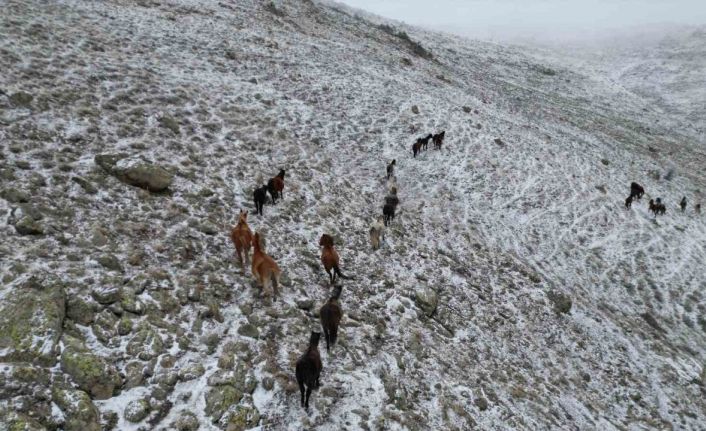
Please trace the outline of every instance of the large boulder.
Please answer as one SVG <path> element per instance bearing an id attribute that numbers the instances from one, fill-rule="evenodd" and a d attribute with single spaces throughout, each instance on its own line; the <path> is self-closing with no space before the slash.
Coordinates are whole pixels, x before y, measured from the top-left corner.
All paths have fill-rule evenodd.
<path id="1" fill-rule="evenodd" d="M 129 159 L 125 159 L 118 162 L 113 169 L 113 173 L 117 178 L 126 183 L 135 186 L 146 189 L 153 192 L 160 192 L 166 190 L 171 184 L 173 180 L 173 175 L 163 167 L 145 161 Z"/>
<path id="2" fill-rule="evenodd" d="M 124 416 L 127 421 L 131 422 L 136 423 L 141 421 L 149 415 L 150 410 L 150 406 L 149 402 L 143 399 L 136 399 L 138 400 L 133 400 L 128 403 L 124 411 Z"/>
<path id="3" fill-rule="evenodd" d="M 171 184 L 173 180 L 173 174 L 164 168 L 158 165 L 136 158 L 130 158 L 126 153 L 119 153 L 115 154 L 99 154 L 94 157 L 95 163 L 100 166 L 107 172 L 114 176 L 124 183 L 146 189 L 153 192 L 160 192 L 166 190 Z"/>
<path id="4" fill-rule="evenodd" d="M 32 276 L 26 283 L 0 288 L 0 353 L 0 362 L 23 362 L 34 363 L 47 366 L 53 366 L 56 362 L 56 358 L 59 351 L 58 343 L 62 333 L 62 327 L 65 314 L 65 299 L 63 287 L 59 282 L 47 280 L 42 281 Z"/>
<path id="5" fill-rule="evenodd" d="M 205 410 L 206 415 L 211 416 L 214 423 L 218 421 L 225 412 L 232 406 L 238 404 L 243 395 L 242 391 L 230 385 L 212 387 L 205 395 L 205 401 L 206 405 Z"/>
<path id="6" fill-rule="evenodd" d="M 158 356 L 164 352 L 165 350 L 163 342 L 159 334 L 147 325 L 143 325 L 127 344 L 126 350 L 129 355 L 147 361 Z"/>
<path id="7" fill-rule="evenodd" d="M 110 363 L 105 359 L 91 353 L 79 340 L 69 336 L 65 336 L 64 341 L 65 347 L 61 357 L 61 367 L 62 371 L 71 376 L 79 388 L 89 393 L 95 399 L 107 399 L 113 396 L 114 391 L 121 386 L 122 380 L 115 366 Z"/>
<path id="8" fill-rule="evenodd" d="M 100 418 L 100 414 L 87 393 L 80 390 L 62 388 L 55 386 L 52 391 L 52 399 L 57 406 L 63 411 L 65 419 L 64 428 L 65 431 L 101 431 Z"/>

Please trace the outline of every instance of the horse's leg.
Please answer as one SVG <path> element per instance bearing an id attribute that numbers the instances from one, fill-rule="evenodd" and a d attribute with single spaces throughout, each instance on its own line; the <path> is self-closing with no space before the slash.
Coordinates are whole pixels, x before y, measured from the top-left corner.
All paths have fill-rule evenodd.
<path id="1" fill-rule="evenodd" d="M 305 401 L 305 409 L 308 410 L 309 406 L 309 399 L 311 394 L 312 388 L 311 386 L 307 386 L 306 390 Z"/>
<path id="2" fill-rule="evenodd" d="M 302 381 L 298 381 L 301 397 L 301 406 L 304 407 L 305 405 L 305 389 L 304 382 Z"/>
<path id="3" fill-rule="evenodd" d="M 330 348 L 329 342 L 330 338 L 330 333 L 326 326 L 324 324 L 323 330 L 325 338 L 326 343 L 327 351 L 328 352 Z"/>

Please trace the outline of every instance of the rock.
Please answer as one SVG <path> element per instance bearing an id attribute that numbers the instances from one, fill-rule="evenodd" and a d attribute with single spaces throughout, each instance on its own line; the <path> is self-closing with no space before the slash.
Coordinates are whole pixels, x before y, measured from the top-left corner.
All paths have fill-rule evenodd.
<path id="1" fill-rule="evenodd" d="M 122 265 L 116 256 L 112 254 L 103 254 L 96 259 L 100 265 L 101 264 L 104 267 L 111 270 L 121 272 L 123 271 Z"/>
<path id="2" fill-rule="evenodd" d="M 15 225 L 15 229 L 18 234 L 23 235 L 43 235 L 44 231 L 43 227 L 36 221 L 28 215 L 21 218 Z"/>
<path id="3" fill-rule="evenodd" d="M 47 366 L 52 366 L 56 363 L 56 359 L 59 349 L 58 343 L 62 333 L 62 326 L 65 315 L 65 300 L 63 286 L 55 282 L 49 281 L 41 282 L 32 276 L 26 284 L 9 290 L 0 302 L 0 362 L 22 362 L 37 363 Z"/>
<path id="4" fill-rule="evenodd" d="M 20 91 L 10 95 L 8 99 L 11 105 L 16 108 L 29 108 L 33 100 L 33 96 L 28 93 Z"/>
<path id="5" fill-rule="evenodd" d="M 567 314 L 571 311 L 572 303 L 570 297 L 563 293 L 556 291 L 551 291 L 547 293 L 548 297 L 553 304 L 554 311 L 561 314 Z"/>
<path id="6" fill-rule="evenodd" d="M 148 327 L 142 327 L 128 343 L 126 349 L 127 353 L 146 361 L 156 357 L 163 353 L 164 353 L 164 345 L 162 339 L 155 331 Z"/>
<path id="7" fill-rule="evenodd" d="M 206 373 L 204 367 L 201 363 L 191 363 L 186 366 L 178 371 L 178 376 L 180 381 L 188 381 L 193 380 L 202 376 Z"/>
<path id="8" fill-rule="evenodd" d="M 121 290 L 119 287 L 112 286 L 108 287 L 96 287 L 92 288 L 91 292 L 91 296 L 100 304 L 104 305 L 108 305 L 118 301 L 121 297 Z"/>
<path id="9" fill-rule="evenodd" d="M 101 167 L 108 173 L 112 173 L 114 168 L 118 161 L 128 157 L 129 155 L 126 153 L 119 153 L 115 154 L 99 154 L 94 157 L 94 162 Z"/>
<path id="10" fill-rule="evenodd" d="M 481 397 L 474 399 L 474 403 L 479 409 L 479 410 L 483 411 L 487 410 L 488 406 L 488 402 L 485 398 Z"/>
<path id="11" fill-rule="evenodd" d="M 127 184 L 142 188 L 154 192 L 160 192 L 166 190 L 171 184 L 173 180 L 173 175 L 161 166 L 139 160 L 127 159 L 119 160 L 111 171 L 118 179 Z"/>
<path id="12" fill-rule="evenodd" d="M 123 389 L 128 390 L 140 386 L 144 385 L 144 371 L 145 367 L 143 363 L 139 361 L 133 361 L 126 364 L 125 369 L 125 383 Z"/>
<path id="13" fill-rule="evenodd" d="M 107 399 L 112 397 L 115 390 L 121 386 L 122 380 L 115 366 L 110 363 L 105 359 L 91 353 L 79 340 L 69 336 L 63 338 L 65 346 L 64 350 L 61 356 L 61 367 L 62 371 L 72 377 L 73 381 L 77 384 L 79 388 L 91 395 L 93 399 Z"/>
<path id="14" fill-rule="evenodd" d="M 644 312 L 646 313 L 641 313 L 640 316 L 644 319 L 646 323 L 654 329 L 661 332 L 664 332 L 664 330 L 653 315 L 649 312 Z"/>
<path id="15" fill-rule="evenodd" d="M 256 427 L 260 420 L 260 415 L 258 410 L 254 406 L 248 405 L 238 405 L 231 411 L 227 413 L 225 423 L 227 424 L 226 431 L 244 431 Z"/>
<path id="16" fill-rule="evenodd" d="M 210 416 L 215 424 L 228 409 L 228 408 L 238 403 L 242 397 L 242 392 L 232 386 L 226 385 L 211 388 L 205 395 L 205 400 L 206 404 L 205 411 L 206 415 Z"/>
<path id="17" fill-rule="evenodd" d="M 436 310 L 438 303 L 438 296 L 436 292 L 432 289 L 428 287 L 423 287 L 415 290 L 415 301 L 416 303 L 428 317 L 432 316 Z"/>
<path id="18" fill-rule="evenodd" d="M 602 160 L 601 158 L 601 163 L 606 166 L 608 166 L 610 163 L 611 162 L 607 159 L 603 158 Z"/>
<path id="19" fill-rule="evenodd" d="M 253 325 L 248 323 L 249 324 L 244 324 L 239 327 L 237 333 L 240 335 L 248 337 L 257 339 L 259 336 L 259 332 L 258 328 Z"/>
<path id="20" fill-rule="evenodd" d="M 160 117 L 158 121 L 160 125 L 161 126 L 171 131 L 175 134 L 178 135 L 180 132 L 178 123 L 173 117 L 165 115 L 165 116 Z"/>
<path id="21" fill-rule="evenodd" d="M 123 309 L 128 312 L 139 315 L 143 314 L 145 310 L 144 304 L 137 298 L 135 292 L 131 289 L 125 287 L 122 291 L 122 296 L 120 304 Z"/>
<path id="22" fill-rule="evenodd" d="M 471 107 L 467 106 L 463 106 L 462 109 L 464 113 L 471 113 L 472 110 Z"/>
<path id="23" fill-rule="evenodd" d="M 198 419 L 195 414 L 189 411 L 182 411 L 179 417 L 171 426 L 178 431 L 197 431 L 199 428 L 199 423 Z"/>
<path id="24" fill-rule="evenodd" d="M 90 304 L 79 296 L 73 295 L 66 300 L 66 316 L 78 324 L 83 325 L 89 325 L 95 320 L 95 313 Z"/>
<path id="25" fill-rule="evenodd" d="M 63 411 L 65 418 L 64 431 L 101 431 L 100 418 L 100 414 L 87 393 L 80 390 L 70 389 L 65 389 L 55 386 L 52 390 L 52 401 Z"/>
<path id="26" fill-rule="evenodd" d="M 419 109 L 417 105 L 413 105 L 411 109 L 414 114 L 419 114 Z"/>
<path id="27" fill-rule="evenodd" d="M 103 431 L 110 431 L 116 428 L 119 418 L 117 413 L 113 411 L 103 411 L 102 414 Z"/>
<path id="28" fill-rule="evenodd" d="M 269 377 L 264 377 L 262 381 L 262 386 L 263 386 L 265 390 L 270 391 L 274 389 L 274 385 L 275 383 L 273 378 Z"/>
<path id="29" fill-rule="evenodd" d="M 150 403 L 143 399 L 139 399 L 130 401 L 126 406 L 124 412 L 124 417 L 127 421 L 135 423 L 139 422 L 146 418 L 150 411 Z"/>
<path id="30" fill-rule="evenodd" d="M 94 186 L 87 180 L 83 178 L 74 176 L 70 179 L 79 185 L 86 193 L 91 194 L 96 194 L 99 190 Z"/>
<path id="31" fill-rule="evenodd" d="M 207 222 L 199 223 L 198 230 L 208 235 L 213 235 L 218 234 L 219 230 L 213 223 Z"/>
<path id="32" fill-rule="evenodd" d="M 126 317 L 122 317 L 118 323 L 117 328 L 117 332 L 120 336 L 124 336 L 129 334 L 132 330 L 133 324 L 132 320 Z"/>
<path id="33" fill-rule="evenodd" d="M 233 354 L 229 353 L 224 353 L 219 357 L 218 362 L 218 367 L 225 370 L 231 370 L 234 368 L 235 364 L 235 358 Z"/>
<path id="34" fill-rule="evenodd" d="M 314 300 L 312 299 L 304 299 L 300 300 L 296 300 L 297 307 L 304 310 L 311 310 L 314 306 Z"/>
<path id="35" fill-rule="evenodd" d="M 30 201 L 30 195 L 25 192 L 12 187 L 3 189 L 0 193 L 0 197 L 1 197 L 9 202 L 14 203 L 25 203 Z"/>
<path id="36" fill-rule="evenodd" d="M 505 147 L 505 144 L 503 140 L 499 138 L 495 138 L 494 141 L 495 144 L 501 147 Z"/>

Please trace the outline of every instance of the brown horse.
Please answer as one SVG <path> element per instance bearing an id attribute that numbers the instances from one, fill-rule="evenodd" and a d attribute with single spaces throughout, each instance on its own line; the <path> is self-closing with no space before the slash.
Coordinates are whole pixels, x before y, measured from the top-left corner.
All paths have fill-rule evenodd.
<path id="1" fill-rule="evenodd" d="M 335 344 L 337 337 L 338 329 L 342 316 L 342 312 L 339 300 L 342 289 L 340 285 L 334 288 L 333 294 L 329 299 L 327 303 L 320 308 L 320 319 L 326 342 L 327 351 L 329 351 L 331 346 Z"/>
<path id="2" fill-rule="evenodd" d="M 321 257 L 321 261 L 324 266 L 324 268 L 329 275 L 331 284 L 333 285 L 337 276 L 345 279 L 349 279 L 341 273 L 339 265 L 339 256 L 334 247 L 334 240 L 330 235 L 324 234 L 320 237 L 319 246 L 323 247 Z"/>
<path id="3" fill-rule="evenodd" d="M 278 288 L 281 271 L 275 261 L 261 249 L 260 235 L 257 231 L 252 238 L 252 243 L 254 250 L 252 260 L 252 271 L 253 275 L 265 294 L 269 294 L 270 287 L 273 287 L 274 295 L 278 296 Z"/>
<path id="4" fill-rule="evenodd" d="M 277 176 L 273 177 L 268 181 L 267 188 L 272 198 L 274 204 L 276 204 L 276 197 L 283 198 L 284 180 L 285 174 L 285 170 L 281 169 Z"/>
<path id="5" fill-rule="evenodd" d="M 247 218 L 248 212 L 241 210 L 239 216 L 239 220 L 236 226 L 232 228 L 230 235 L 235 248 L 238 259 L 241 267 L 241 271 L 244 272 L 245 264 L 243 263 L 249 261 L 249 254 L 252 242 L 252 233 L 247 223 Z"/>
<path id="6" fill-rule="evenodd" d="M 295 374 L 301 395 L 301 404 L 307 411 L 309 407 L 309 400 L 312 390 L 320 387 L 320 376 L 322 369 L 322 363 L 318 347 L 321 333 L 312 331 L 307 349 L 303 355 L 296 362 Z"/>

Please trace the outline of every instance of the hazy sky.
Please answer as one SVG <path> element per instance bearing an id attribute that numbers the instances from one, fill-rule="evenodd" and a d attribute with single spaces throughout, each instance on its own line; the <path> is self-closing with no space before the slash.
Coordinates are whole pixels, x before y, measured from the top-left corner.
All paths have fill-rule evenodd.
<path id="1" fill-rule="evenodd" d="M 483 38 L 508 39 L 519 37 L 533 37 L 550 40 L 555 37 L 583 39 L 599 37 L 608 31 L 630 28 L 668 24 L 706 25 L 706 0 L 338 0 L 349 5 L 412 24 Z"/>

